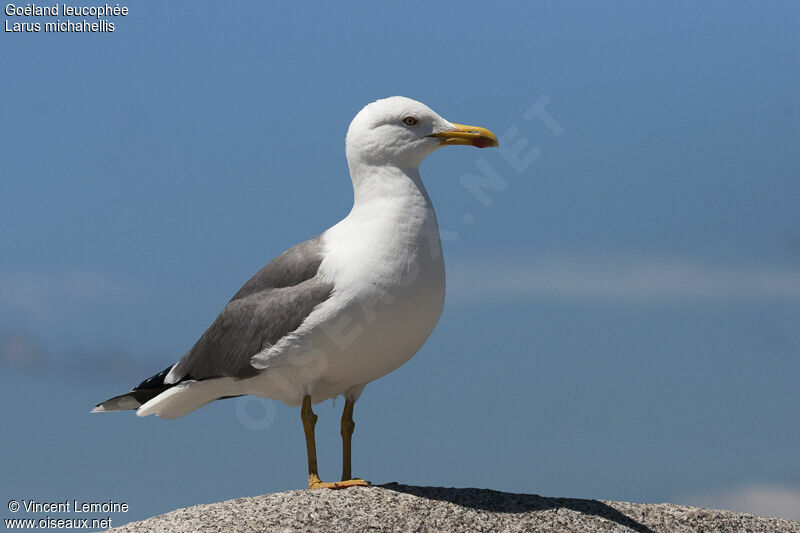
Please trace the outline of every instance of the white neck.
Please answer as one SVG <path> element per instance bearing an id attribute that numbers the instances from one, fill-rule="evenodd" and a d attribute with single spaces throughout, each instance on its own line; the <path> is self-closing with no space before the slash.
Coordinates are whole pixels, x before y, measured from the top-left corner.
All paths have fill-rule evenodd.
<path id="1" fill-rule="evenodd" d="M 354 205 L 347 217 L 324 234 L 329 252 L 321 270 L 336 279 L 351 275 L 357 280 L 371 279 L 380 284 L 399 283 L 398 277 L 420 273 L 440 279 L 444 276 L 438 225 L 431 201 L 422 183 L 418 169 L 357 164 L 350 163 L 350 168 L 354 191 Z M 352 262 L 355 256 L 359 260 L 357 265 Z"/>
<path id="2" fill-rule="evenodd" d="M 401 204 L 406 209 L 420 208 L 434 210 L 417 167 L 402 168 L 397 166 L 385 165 L 377 166 L 364 163 L 360 162 L 350 162 L 349 166 L 354 192 L 354 209 L 365 207 L 374 203 L 381 204 L 389 203 L 393 205 Z"/>

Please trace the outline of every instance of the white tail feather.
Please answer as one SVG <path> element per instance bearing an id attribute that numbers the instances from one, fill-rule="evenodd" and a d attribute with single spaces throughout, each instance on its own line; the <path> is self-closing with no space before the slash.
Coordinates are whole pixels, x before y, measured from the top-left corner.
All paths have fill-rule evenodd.
<path id="1" fill-rule="evenodd" d="M 137 416 L 148 416 L 154 414 L 160 418 L 172 420 L 185 415 L 219 398 L 239 394 L 235 390 L 235 380 L 228 378 L 219 378 L 201 381 L 191 381 L 179 384 L 167 390 L 143 404 L 137 411 Z"/>

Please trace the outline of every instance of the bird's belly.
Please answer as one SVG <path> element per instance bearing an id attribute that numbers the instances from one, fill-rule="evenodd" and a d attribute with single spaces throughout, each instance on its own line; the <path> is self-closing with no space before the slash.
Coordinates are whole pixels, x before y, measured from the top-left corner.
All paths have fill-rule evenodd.
<path id="1" fill-rule="evenodd" d="M 331 297 L 316 307 L 297 330 L 275 345 L 261 358 L 266 370 L 252 380 L 254 394 L 278 399 L 292 405 L 300 403 L 305 395 L 310 394 L 314 402 L 332 398 L 379 378 L 407 362 L 424 344 L 440 317 L 445 297 L 445 274 L 438 229 L 433 211 L 429 204 L 410 205 L 390 203 L 351 212 L 346 219 L 322 235 L 327 252 L 317 275 L 333 281 L 335 287 Z"/>
<path id="2" fill-rule="evenodd" d="M 345 290 L 335 294 L 327 301 L 319 306 L 308 319 L 317 325 L 304 324 L 298 339 L 276 356 L 261 374 L 249 380 L 245 387 L 247 393 L 279 400 L 290 405 L 298 405 L 304 396 L 310 394 L 315 403 L 343 394 L 353 387 L 364 385 L 389 373 L 408 361 L 422 346 L 434 328 L 441 314 L 445 295 L 444 267 L 440 260 L 435 264 L 426 266 L 411 282 L 393 286 L 361 284 L 362 289 L 354 292 Z"/>
<path id="3" fill-rule="evenodd" d="M 331 355 L 330 364 L 325 373 L 325 381 L 352 385 L 365 384 L 381 377 L 394 370 L 409 360 L 422 346 L 433 330 L 441 314 L 445 292 L 443 283 L 430 283 L 426 279 L 413 286 L 399 288 L 393 292 L 374 294 L 353 301 L 347 306 L 338 322 L 337 331 L 331 335 L 331 331 L 324 332 L 326 339 L 322 342 Z"/>

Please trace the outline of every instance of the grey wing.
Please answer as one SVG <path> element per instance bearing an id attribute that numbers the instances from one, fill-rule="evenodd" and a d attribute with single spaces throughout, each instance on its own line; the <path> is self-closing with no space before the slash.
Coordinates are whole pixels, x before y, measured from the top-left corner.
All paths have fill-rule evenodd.
<path id="1" fill-rule="evenodd" d="M 323 254 L 322 235 L 295 246 L 279 256 L 263 268 L 242 287 L 192 348 L 170 371 L 167 380 L 170 384 L 190 379 L 199 380 L 225 376 L 240 379 L 254 376 L 259 372 L 249 363 L 252 357 L 298 328 L 315 307 L 326 300 L 333 290 L 333 284 L 316 276 Z"/>

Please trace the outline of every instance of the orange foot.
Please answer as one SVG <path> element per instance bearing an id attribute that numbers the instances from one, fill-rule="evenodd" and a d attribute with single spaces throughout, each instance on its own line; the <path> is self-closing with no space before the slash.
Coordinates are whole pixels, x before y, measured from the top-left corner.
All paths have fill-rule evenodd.
<path id="1" fill-rule="evenodd" d="M 337 490 L 355 486 L 370 486 L 370 482 L 362 479 L 352 479 L 335 482 L 323 482 L 316 476 L 309 476 L 309 489 L 324 489 L 324 488 Z"/>

